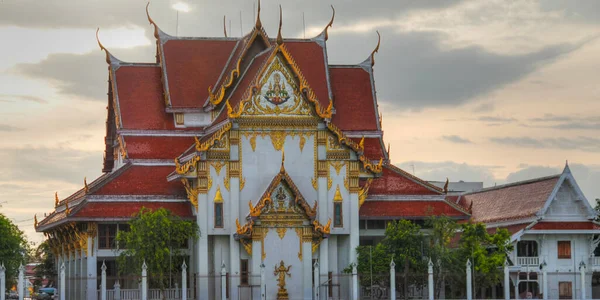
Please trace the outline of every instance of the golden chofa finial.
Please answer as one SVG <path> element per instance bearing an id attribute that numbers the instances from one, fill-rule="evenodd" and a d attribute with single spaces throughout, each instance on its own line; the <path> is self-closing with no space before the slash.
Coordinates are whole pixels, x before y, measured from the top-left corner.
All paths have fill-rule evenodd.
<path id="1" fill-rule="evenodd" d="M 147 18 L 150 24 L 154 26 L 154 35 L 156 39 L 159 39 L 159 36 L 158 27 L 151 17 L 150 18 L 149 9 L 150 2 L 148 2 L 146 6 L 146 8 Z"/>
<path id="2" fill-rule="evenodd" d="M 226 23 L 226 17 L 224 14 L 223 19 L 223 25 L 224 35 L 227 39 L 228 36 L 227 34 Z"/>
<path id="3" fill-rule="evenodd" d="M 282 158 L 280 171 L 282 174 L 285 170 L 284 164 L 285 160 L 285 154 L 283 146 L 282 149 Z"/>
<path id="4" fill-rule="evenodd" d="M 105 52 L 105 57 L 107 64 L 111 65 L 110 55 L 109 51 L 104 47 L 99 38 L 99 28 L 97 28 L 96 35 L 97 42 L 101 50 Z"/>
<path id="5" fill-rule="evenodd" d="M 328 40 L 328 28 L 332 27 L 334 21 L 335 15 L 335 10 L 333 6 L 334 5 L 331 5 L 332 11 L 333 11 L 332 16 L 330 21 L 326 26 L 324 30 L 325 32 L 325 40 Z"/>
<path id="6" fill-rule="evenodd" d="M 89 191 L 89 190 L 86 177 L 84 177 L 84 189 L 87 194 Z"/>
<path id="7" fill-rule="evenodd" d="M 59 200 L 57 192 L 55 192 L 55 208 L 58 206 L 59 202 Z"/>
<path id="8" fill-rule="evenodd" d="M 371 59 L 371 66 L 374 66 L 375 62 L 374 58 L 374 54 L 378 52 L 380 45 L 381 37 L 379 32 L 377 31 L 376 30 L 378 37 L 378 42 L 375 48 L 372 52 L 370 57 Z"/>
<path id="9" fill-rule="evenodd" d="M 260 0 L 258 0 L 257 16 L 256 21 L 255 27 L 256 29 L 260 29 L 262 28 L 262 24 L 260 18 Z"/>
<path id="10" fill-rule="evenodd" d="M 282 33 L 281 35 L 282 23 L 282 8 L 280 4 L 279 6 L 280 13 L 279 20 L 279 24 L 277 40 L 276 40 L 278 45 L 281 45 L 283 42 Z"/>
<path id="11" fill-rule="evenodd" d="M 68 216 L 70 214 L 70 210 L 68 201 L 66 201 L 65 204 L 65 214 Z"/>
<path id="12" fill-rule="evenodd" d="M 35 214 L 34 217 L 34 228 L 37 228 L 38 226 L 37 214 Z"/>
<path id="13" fill-rule="evenodd" d="M 449 181 L 448 177 L 444 185 L 443 189 L 444 193 L 447 193 L 448 191 Z"/>

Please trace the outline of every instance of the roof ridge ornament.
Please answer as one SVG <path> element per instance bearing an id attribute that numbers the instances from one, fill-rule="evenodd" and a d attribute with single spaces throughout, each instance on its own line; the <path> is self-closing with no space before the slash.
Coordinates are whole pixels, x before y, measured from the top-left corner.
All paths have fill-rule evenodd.
<path id="1" fill-rule="evenodd" d="M 563 173 L 571 173 L 570 166 L 569 168 L 568 160 L 566 160 L 564 170 L 563 168 Z"/>
<path id="2" fill-rule="evenodd" d="M 329 23 L 325 26 L 324 30 L 325 36 L 325 41 L 329 40 L 328 39 L 328 28 L 331 28 L 333 24 L 335 16 L 335 10 L 333 5 L 331 5 L 332 11 L 332 16 Z"/>
<path id="3" fill-rule="evenodd" d="M 59 201 L 58 195 L 56 191 L 55 193 L 55 208 L 58 207 Z"/>
<path id="4" fill-rule="evenodd" d="M 259 30 L 262 28 L 262 24 L 260 18 L 260 0 L 258 0 L 257 16 L 256 21 L 255 28 Z"/>
<path id="5" fill-rule="evenodd" d="M 374 56 L 376 52 L 377 54 L 380 46 L 381 38 L 381 36 L 379 32 L 380 31 L 376 31 L 376 32 L 378 36 L 378 40 L 377 44 L 375 48 L 372 52 L 370 56 L 371 64 L 371 66 L 374 66 L 375 64 Z"/>
<path id="6" fill-rule="evenodd" d="M 150 2 L 149 0 L 146 6 L 146 10 L 147 18 L 150 24 L 154 26 L 154 35 L 156 39 L 159 39 L 159 30 L 158 26 L 150 16 L 149 12 L 149 8 Z"/>
<path id="7" fill-rule="evenodd" d="M 228 37 L 227 33 L 226 24 L 226 15 L 224 15 L 223 18 L 223 25 L 224 35 L 226 39 Z"/>
<path id="8" fill-rule="evenodd" d="M 277 39 L 276 40 L 278 45 L 279 45 L 283 44 L 283 40 L 281 32 L 282 26 L 282 8 L 280 4 L 279 6 L 279 23 Z"/>
<path id="9" fill-rule="evenodd" d="M 96 36 L 97 42 L 101 50 L 105 52 L 105 57 L 107 64 L 111 65 L 111 58 L 113 57 L 103 44 L 101 42 L 99 38 L 99 27 L 98 27 L 96 32 Z"/>

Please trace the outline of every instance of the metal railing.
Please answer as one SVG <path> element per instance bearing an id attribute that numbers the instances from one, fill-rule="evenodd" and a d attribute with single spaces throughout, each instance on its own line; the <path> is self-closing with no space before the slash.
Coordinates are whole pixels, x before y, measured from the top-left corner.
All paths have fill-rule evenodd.
<path id="1" fill-rule="evenodd" d="M 522 266 L 539 266 L 539 257 L 535 256 L 537 257 L 517 257 L 517 265 Z"/>

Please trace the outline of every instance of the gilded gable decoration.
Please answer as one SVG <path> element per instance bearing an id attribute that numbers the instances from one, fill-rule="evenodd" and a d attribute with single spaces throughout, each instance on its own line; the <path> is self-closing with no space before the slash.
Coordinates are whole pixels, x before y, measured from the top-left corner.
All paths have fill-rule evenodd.
<path id="1" fill-rule="evenodd" d="M 342 202 L 343 200 L 343 198 L 342 198 L 340 190 L 339 185 L 337 185 L 333 200 L 335 202 Z"/>
<path id="2" fill-rule="evenodd" d="M 224 201 L 219 185 L 217 185 L 217 189 L 213 200 L 214 203 L 223 203 Z"/>

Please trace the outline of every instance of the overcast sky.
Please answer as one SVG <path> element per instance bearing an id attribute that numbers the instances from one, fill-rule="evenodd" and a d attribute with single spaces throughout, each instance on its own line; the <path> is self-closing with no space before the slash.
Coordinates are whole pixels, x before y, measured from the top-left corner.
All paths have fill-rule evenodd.
<path id="1" fill-rule="evenodd" d="M 359 63 L 369 56 L 377 41 L 376 29 L 382 34 L 381 48 L 376 56 L 375 76 L 386 141 L 391 143 L 391 162 L 426 180 L 483 181 L 486 186 L 559 173 L 567 160 L 589 201 L 600 197 L 600 7 L 600 1 L 517 1 L 381 0 L 375 1 L 263 0 L 261 18 L 269 35 L 276 36 L 279 4 L 283 7 L 283 35 L 287 37 L 311 37 L 321 32 L 331 15 L 331 3 L 336 9 L 336 18 L 327 43 L 330 63 L 345 64 Z M 62 199 L 81 187 L 85 176 L 90 180 L 101 174 L 107 99 L 107 66 L 95 40 L 95 28 L 100 27 L 101 41 L 122 61 L 154 62 L 154 38 L 144 10 L 146 2 L 138 0 L 0 0 L 0 146 L 0 211 L 13 218 L 32 240 L 41 241 L 41 235 L 34 234 L 32 217 L 53 211 L 55 190 Z M 238 36 L 249 31 L 254 22 L 255 2 L 250 0 L 188 0 L 190 11 L 179 13 L 179 36 L 223 36 L 222 17 L 227 14 L 229 35 Z M 177 15 L 170 0 L 151 0 L 150 13 L 163 31 L 175 35 Z M 306 26 L 303 31 L 303 12 Z"/>

